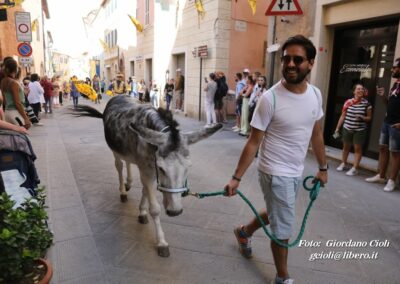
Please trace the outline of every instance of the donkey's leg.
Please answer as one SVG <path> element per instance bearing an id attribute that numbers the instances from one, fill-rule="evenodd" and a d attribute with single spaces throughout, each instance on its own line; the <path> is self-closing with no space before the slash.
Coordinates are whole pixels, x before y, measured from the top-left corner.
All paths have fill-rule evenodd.
<path id="1" fill-rule="evenodd" d="M 123 177 L 123 163 L 121 159 L 114 153 L 115 161 L 115 166 L 117 170 L 119 179 L 119 186 L 120 196 L 121 202 L 126 202 L 127 200 L 127 195 L 124 184 Z"/>
<path id="2" fill-rule="evenodd" d="M 165 239 L 164 233 L 161 226 L 160 217 L 161 208 L 156 198 L 156 194 L 153 184 L 154 186 L 153 174 L 153 170 L 147 170 L 148 172 L 146 175 L 144 172 L 145 170 L 141 170 L 141 180 L 149 202 L 149 207 L 150 213 L 154 221 L 155 225 L 158 251 L 158 255 L 162 257 L 167 257 L 170 255 L 169 248 L 168 244 Z"/>
<path id="3" fill-rule="evenodd" d="M 125 185 L 125 190 L 128 191 L 131 189 L 132 181 L 132 168 L 130 163 L 126 161 L 125 161 L 127 172 L 127 177 Z"/>
<path id="4" fill-rule="evenodd" d="M 142 191 L 142 195 L 139 207 L 140 213 L 138 219 L 141 224 L 147 224 L 148 222 L 147 211 L 148 213 L 148 205 L 147 190 L 143 187 Z"/>

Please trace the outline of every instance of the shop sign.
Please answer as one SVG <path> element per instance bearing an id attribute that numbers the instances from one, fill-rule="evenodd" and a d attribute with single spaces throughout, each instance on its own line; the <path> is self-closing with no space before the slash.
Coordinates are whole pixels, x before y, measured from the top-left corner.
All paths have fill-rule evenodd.
<path id="1" fill-rule="evenodd" d="M 197 52 L 198 57 L 203 58 L 207 58 L 208 56 L 208 49 L 207 45 L 205 45 L 197 47 Z"/>
<path id="2" fill-rule="evenodd" d="M 354 72 L 356 73 L 371 72 L 372 69 L 369 64 L 344 64 L 340 70 L 340 73 L 350 73 Z"/>

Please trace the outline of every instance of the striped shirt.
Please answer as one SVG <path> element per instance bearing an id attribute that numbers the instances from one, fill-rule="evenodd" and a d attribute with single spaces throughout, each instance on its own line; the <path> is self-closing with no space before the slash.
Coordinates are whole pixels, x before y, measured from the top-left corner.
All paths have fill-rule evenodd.
<path id="1" fill-rule="evenodd" d="M 362 120 L 356 117 L 359 116 L 366 116 L 367 109 L 369 109 L 372 107 L 369 102 L 365 99 L 362 99 L 359 103 L 353 104 L 352 104 L 347 108 L 346 113 L 345 119 L 343 127 L 351 131 L 359 131 L 363 130 L 367 128 L 367 123 L 363 120 Z"/>

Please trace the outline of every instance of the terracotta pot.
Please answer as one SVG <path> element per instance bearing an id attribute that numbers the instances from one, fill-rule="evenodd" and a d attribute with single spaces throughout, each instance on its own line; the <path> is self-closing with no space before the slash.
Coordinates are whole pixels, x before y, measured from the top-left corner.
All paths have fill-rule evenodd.
<path id="1" fill-rule="evenodd" d="M 39 284 L 46 284 L 50 283 L 50 281 L 52 277 L 53 273 L 53 269 L 51 265 L 47 260 L 43 259 L 39 259 L 38 262 L 46 267 L 46 273 L 43 278 L 44 279 L 40 280 Z"/>

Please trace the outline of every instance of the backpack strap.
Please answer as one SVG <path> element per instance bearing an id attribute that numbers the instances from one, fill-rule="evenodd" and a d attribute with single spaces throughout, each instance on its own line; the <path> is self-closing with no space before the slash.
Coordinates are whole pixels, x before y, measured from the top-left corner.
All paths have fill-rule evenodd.
<path id="1" fill-rule="evenodd" d="M 276 98 L 275 93 L 272 89 L 271 91 L 273 96 L 273 108 L 274 112 L 276 108 Z"/>
<path id="2" fill-rule="evenodd" d="M 310 84 L 310 86 L 311 86 L 313 90 L 315 95 L 318 102 L 319 103 L 321 104 L 321 108 L 322 106 L 322 97 L 320 102 L 320 100 L 317 92 L 315 87 L 314 86 Z"/>

